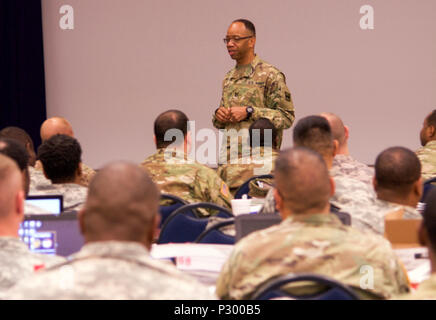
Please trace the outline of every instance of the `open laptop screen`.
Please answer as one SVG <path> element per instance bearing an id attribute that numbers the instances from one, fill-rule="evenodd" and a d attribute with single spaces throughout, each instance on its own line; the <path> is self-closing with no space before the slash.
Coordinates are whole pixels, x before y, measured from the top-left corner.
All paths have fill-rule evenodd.
<path id="1" fill-rule="evenodd" d="M 32 252 L 53 255 L 68 256 L 80 250 L 84 243 L 84 239 L 80 232 L 76 212 L 65 212 L 60 215 L 34 215 L 26 216 L 20 227 L 19 232 L 20 237 L 24 243 L 26 243 Z"/>
<path id="2" fill-rule="evenodd" d="M 236 241 L 237 242 L 242 238 L 255 231 L 267 228 L 273 225 L 278 224 L 282 221 L 281 216 L 276 214 L 243 214 L 235 217 Z"/>
<path id="3" fill-rule="evenodd" d="M 36 195 L 34 196 L 28 196 L 26 199 L 25 214 L 59 214 L 63 211 L 63 195 Z"/>

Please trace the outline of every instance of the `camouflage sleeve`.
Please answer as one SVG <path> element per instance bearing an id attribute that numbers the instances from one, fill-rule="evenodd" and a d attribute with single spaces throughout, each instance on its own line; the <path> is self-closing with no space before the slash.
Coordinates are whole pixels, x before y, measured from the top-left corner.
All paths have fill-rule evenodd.
<path id="1" fill-rule="evenodd" d="M 277 129 L 286 129 L 291 126 L 295 118 L 295 112 L 290 92 L 285 82 L 285 76 L 280 71 L 269 75 L 267 80 L 265 92 L 265 108 L 254 107 L 253 120 L 256 120 L 263 117 L 269 119 Z"/>
<path id="2" fill-rule="evenodd" d="M 225 127 L 225 123 L 221 122 L 220 121 L 216 119 L 215 112 L 216 108 L 213 112 L 212 122 L 215 128 L 220 129 L 224 129 Z M 219 107 L 224 106 L 224 99 L 222 95 Z M 223 83 L 224 85 L 224 80 Z"/>
<path id="3" fill-rule="evenodd" d="M 264 205 L 261 209 L 259 213 L 260 214 L 274 214 L 276 210 L 275 209 L 274 189 L 275 188 L 271 188 L 268 192 L 265 198 Z"/>
<path id="4" fill-rule="evenodd" d="M 198 192 L 202 194 L 204 199 L 208 202 L 210 202 L 226 208 L 231 208 L 231 201 L 233 197 L 230 193 L 229 187 L 217 174 L 213 169 L 205 168 L 209 170 L 199 171 L 197 176 L 195 180 L 195 184 L 194 189 Z"/>

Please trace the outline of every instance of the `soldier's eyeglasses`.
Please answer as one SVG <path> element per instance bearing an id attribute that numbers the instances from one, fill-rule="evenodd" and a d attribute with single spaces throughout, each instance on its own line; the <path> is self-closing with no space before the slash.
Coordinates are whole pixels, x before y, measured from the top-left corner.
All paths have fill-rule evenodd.
<path id="1" fill-rule="evenodd" d="M 225 38 L 223 40 L 224 43 L 226 44 L 230 42 L 230 41 L 239 42 L 241 40 L 251 38 L 254 36 L 250 35 L 252 36 L 241 37 Z"/>

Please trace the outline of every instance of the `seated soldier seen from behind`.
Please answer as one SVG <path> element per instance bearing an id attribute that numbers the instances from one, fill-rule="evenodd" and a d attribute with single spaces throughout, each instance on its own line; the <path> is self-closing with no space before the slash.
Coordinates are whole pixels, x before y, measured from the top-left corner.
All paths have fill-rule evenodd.
<path id="1" fill-rule="evenodd" d="M 276 160 L 274 180 L 275 184 L 274 195 L 278 209 L 283 220 L 279 225 L 251 233 L 236 244 L 228 260 L 223 267 L 217 282 L 216 292 L 218 297 L 224 299 L 249 299 L 259 286 L 274 277 L 291 273 L 312 273 L 327 276 L 352 287 L 361 298 L 389 298 L 393 295 L 408 292 L 409 288 L 408 280 L 389 242 L 381 236 L 362 232 L 352 227 L 343 225 L 335 215 L 330 213 L 329 199 L 334 194 L 335 184 L 329 173 L 324 160 L 318 153 L 303 147 L 283 151 Z M 371 285 L 362 285 L 362 267 L 371 268 L 374 277 Z"/>
<path id="2" fill-rule="evenodd" d="M 23 185 L 23 179 L 21 171 L 12 159 L 0 153 L 0 294 L 17 283 L 20 280 L 30 275 L 39 269 L 62 262 L 66 259 L 59 257 L 32 253 L 24 242 L 21 241 L 18 234 L 20 225 L 24 218 L 24 205 L 25 193 Z"/>
<path id="3" fill-rule="evenodd" d="M 338 143 L 336 154 L 333 159 L 332 170 L 371 185 L 374 174 L 374 170 L 365 164 L 358 161 L 350 155 L 348 144 L 349 134 L 349 128 L 343 124 L 342 120 L 335 114 L 326 112 L 319 115 L 326 118 L 330 125 L 333 137 Z"/>
<path id="4" fill-rule="evenodd" d="M 75 138 L 72 126 L 68 120 L 62 117 L 53 117 L 49 118 L 42 123 L 40 130 L 40 134 L 42 142 L 46 141 L 56 134 L 62 134 Z M 84 186 L 88 186 L 92 178 L 95 174 L 95 171 L 91 168 L 83 163 L 81 165 L 82 173 L 79 184 Z M 42 170 L 42 165 L 38 160 L 35 165 L 35 170 Z"/>
<path id="5" fill-rule="evenodd" d="M 420 132 L 420 140 L 422 147 L 415 151 L 417 155 L 421 162 L 422 168 L 422 177 L 424 181 L 436 177 L 436 110 L 433 110 L 424 120 L 422 128 Z"/>
<path id="6" fill-rule="evenodd" d="M 148 175 L 135 164 L 116 162 L 108 165 L 101 169 L 92 180 L 89 189 L 89 194 L 84 207 L 79 213 L 79 225 L 86 244 L 64 264 L 43 271 L 19 283 L 5 295 L 7 299 L 84 299 L 111 300 L 128 299 L 167 300 L 172 299 L 183 300 L 214 299 L 208 288 L 180 271 L 172 263 L 153 259 L 150 255 L 152 239 L 159 221 L 158 209 L 159 203 L 159 191 Z"/>
<path id="7" fill-rule="evenodd" d="M 272 174 L 274 162 L 279 152 L 277 145 L 277 131 L 271 121 L 265 118 L 260 118 L 251 124 L 249 130 L 250 154 L 241 158 L 237 158 L 237 163 L 229 163 L 220 165 L 217 172 L 230 188 L 232 194 L 234 195 L 238 188 L 246 181 L 254 176 Z M 249 196 L 264 198 L 271 187 L 271 179 L 264 179 L 253 182 L 250 186 Z"/>
<path id="8" fill-rule="evenodd" d="M 147 171 L 163 193 L 174 195 L 179 197 L 190 203 L 201 202 L 208 202 L 216 204 L 226 208 L 230 208 L 232 196 L 227 185 L 217 174 L 214 170 L 193 160 L 188 158 L 191 142 L 191 137 L 188 125 L 188 118 L 184 113 L 178 110 L 169 110 L 159 115 L 155 121 L 154 126 L 154 137 L 157 149 L 157 152 L 144 160 L 140 166 Z M 207 215 L 209 214 L 205 211 L 200 214 Z M 167 133 L 169 136 L 169 141 L 165 137 Z M 173 133 L 178 134 L 177 139 Z"/>
<path id="9" fill-rule="evenodd" d="M 44 175 L 52 182 L 48 185 L 39 185 L 32 191 L 31 195 L 47 195 L 58 194 L 63 195 L 64 211 L 77 210 L 81 208 L 86 199 L 87 191 L 87 187 L 80 185 L 81 173 L 81 156 L 82 152 L 81 147 L 76 139 L 68 136 L 58 134 L 43 142 L 38 149 L 38 158 L 42 163 Z"/>
<path id="10" fill-rule="evenodd" d="M 436 300 L 436 227 L 436 189 L 432 189 L 428 194 L 425 199 L 426 206 L 423 212 L 423 219 L 418 232 L 418 236 L 420 244 L 428 249 L 428 256 L 430 261 L 431 273 L 430 277 L 419 284 L 418 289 L 412 293 L 395 297 L 393 299 L 418 300 Z"/>

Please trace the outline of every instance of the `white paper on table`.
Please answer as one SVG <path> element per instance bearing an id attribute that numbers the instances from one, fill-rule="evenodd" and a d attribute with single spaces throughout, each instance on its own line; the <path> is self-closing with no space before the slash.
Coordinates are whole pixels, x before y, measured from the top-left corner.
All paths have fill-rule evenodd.
<path id="1" fill-rule="evenodd" d="M 176 264 L 178 269 L 185 270 L 200 270 L 216 272 L 220 272 L 222 266 L 229 256 L 233 249 L 233 245 L 213 244 L 180 243 L 173 244 L 152 245 L 151 257 L 158 259 L 176 258 Z"/>

